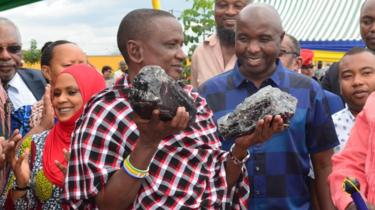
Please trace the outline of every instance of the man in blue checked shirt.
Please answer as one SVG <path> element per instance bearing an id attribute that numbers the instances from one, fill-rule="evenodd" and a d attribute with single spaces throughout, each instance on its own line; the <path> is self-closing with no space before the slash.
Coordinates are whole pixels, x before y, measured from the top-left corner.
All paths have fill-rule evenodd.
<path id="1" fill-rule="evenodd" d="M 289 70 L 284 67 L 278 59 L 280 52 L 280 44 L 285 34 L 281 22 L 279 15 L 273 7 L 263 4 L 250 4 L 240 12 L 236 30 L 236 53 L 238 60 L 234 68 L 209 80 L 199 88 L 200 94 L 206 98 L 207 102 L 214 112 L 215 120 L 230 112 L 247 97 L 257 92 L 260 88 L 270 85 L 289 93 L 298 99 L 297 110 L 290 122 L 289 128 L 280 133 L 274 134 L 270 140 L 252 147 L 249 150 L 251 157 L 247 163 L 248 174 L 250 179 L 250 189 L 251 195 L 248 201 L 249 209 L 256 210 L 292 209 L 305 210 L 312 209 L 311 200 L 308 184 L 308 174 L 310 167 L 310 156 L 312 161 L 317 181 L 316 185 L 320 209 L 334 209 L 329 193 L 327 182 L 327 177 L 331 171 L 331 163 L 330 159 L 333 152 L 332 148 L 336 146 L 338 142 L 329 110 L 327 100 L 320 85 L 311 79 Z M 223 148 L 227 150 L 237 139 L 226 139 L 223 143 Z"/>

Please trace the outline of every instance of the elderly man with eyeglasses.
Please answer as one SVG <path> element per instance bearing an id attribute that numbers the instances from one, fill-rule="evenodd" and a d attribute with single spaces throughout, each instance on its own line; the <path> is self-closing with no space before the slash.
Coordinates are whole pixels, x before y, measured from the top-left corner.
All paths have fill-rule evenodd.
<path id="1" fill-rule="evenodd" d="M 288 34 L 285 34 L 283 41 L 281 43 L 280 53 L 280 57 L 279 57 L 284 66 L 289 69 L 300 73 L 300 68 L 302 64 L 302 59 L 300 56 L 300 46 L 298 41 L 292 36 Z"/>
<path id="2" fill-rule="evenodd" d="M 29 131 L 29 119 L 31 112 L 31 105 L 41 99 L 44 93 L 44 87 L 46 84 L 45 80 L 40 71 L 22 68 L 22 56 L 21 37 L 17 27 L 13 22 L 6 18 L 0 17 L 0 76 L 1 82 L 9 97 L 8 109 L 11 113 L 11 132 L 18 128 L 23 136 L 25 134 Z"/>

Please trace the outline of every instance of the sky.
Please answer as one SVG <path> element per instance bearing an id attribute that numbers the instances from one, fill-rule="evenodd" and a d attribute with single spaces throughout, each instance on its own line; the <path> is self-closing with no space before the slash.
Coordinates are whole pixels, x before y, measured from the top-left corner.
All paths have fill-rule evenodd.
<path id="1" fill-rule="evenodd" d="M 61 39 L 65 39 L 76 43 L 89 55 L 110 55 L 119 54 L 116 41 L 116 35 L 119 24 L 122 19 L 129 11 L 139 8 L 152 8 L 152 0 L 55 0 L 45 0 L 38 2 L 1 12 L 0 17 L 5 17 L 13 21 L 19 28 L 22 38 L 23 49 L 29 49 L 31 39 L 35 39 L 40 49 L 46 41 L 55 41 Z M 171 11 L 177 18 L 184 9 L 190 8 L 192 4 L 192 0 L 160 0 L 161 9 Z"/>

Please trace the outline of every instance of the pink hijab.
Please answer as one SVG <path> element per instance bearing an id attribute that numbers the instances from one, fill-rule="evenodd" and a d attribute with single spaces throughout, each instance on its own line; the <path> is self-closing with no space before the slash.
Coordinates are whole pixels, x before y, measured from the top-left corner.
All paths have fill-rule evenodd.
<path id="1" fill-rule="evenodd" d="M 45 176 L 56 186 L 63 187 L 64 179 L 64 175 L 56 165 L 54 160 L 58 160 L 61 164 L 68 165 L 64 158 L 63 149 L 69 151 L 71 135 L 75 127 L 75 123 L 82 113 L 84 105 L 88 102 L 91 97 L 106 88 L 105 80 L 101 74 L 93 68 L 86 64 L 79 64 L 68 67 L 58 75 L 57 80 L 61 74 L 69 74 L 73 76 L 79 88 L 83 101 L 82 107 L 69 119 L 63 122 L 58 121 L 46 137 L 43 155 L 43 168 Z"/>

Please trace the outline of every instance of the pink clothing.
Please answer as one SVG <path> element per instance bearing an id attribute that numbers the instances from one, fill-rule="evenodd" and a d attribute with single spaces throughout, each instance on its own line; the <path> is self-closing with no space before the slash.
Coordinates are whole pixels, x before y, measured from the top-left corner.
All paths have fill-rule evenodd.
<path id="1" fill-rule="evenodd" d="M 367 100 L 366 104 L 361 113 L 357 116 L 356 121 L 352 130 L 347 144 L 342 152 L 335 154 L 332 158 L 333 169 L 331 174 L 328 179 L 332 198 L 335 205 L 339 210 L 344 210 L 352 200 L 349 194 L 345 193 L 342 188 L 342 184 L 345 177 L 357 178 L 360 182 L 361 192 L 364 198 L 371 204 L 375 205 L 375 93 L 372 93 Z"/>
<path id="2" fill-rule="evenodd" d="M 229 62 L 224 66 L 224 60 L 219 40 L 216 34 L 210 35 L 210 37 L 197 47 L 192 56 L 192 63 L 191 67 L 192 77 L 192 83 L 193 87 L 197 87 L 212 77 L 217 75 L 225 71 L 229 70 L 233 68 L 237 59 L 236 55 L 233 55 Z"/>

